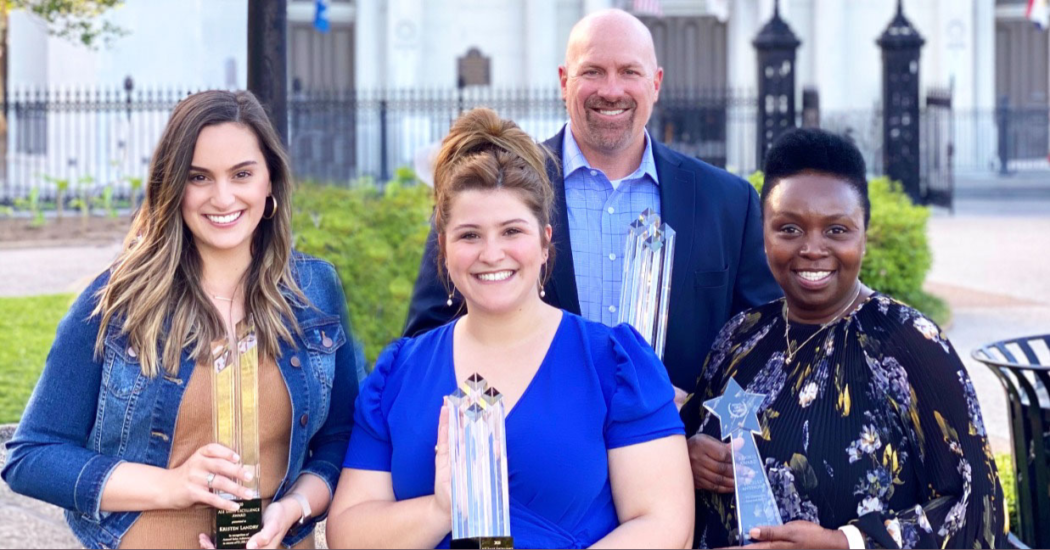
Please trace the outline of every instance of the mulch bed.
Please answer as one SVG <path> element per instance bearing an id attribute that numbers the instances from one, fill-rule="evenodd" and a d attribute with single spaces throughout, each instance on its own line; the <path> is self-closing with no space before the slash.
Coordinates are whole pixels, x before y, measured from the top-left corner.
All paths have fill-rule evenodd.
<path id="1" fill-rule="evenodd" d="M 16 248 L 58 246 L 74 246 L 98 244 L 107 244 L 122 240 L 130 226 L 130 217 L 126 216 L 115 218 L 96 216 L 85 218 L 78 216 L 68 216 L 61 219 L 48 218 L 43 226 L 36 227 L 31 224 L 31 220 L 24 218 L 14 218 L 0 219 L 0 248 Z"/>

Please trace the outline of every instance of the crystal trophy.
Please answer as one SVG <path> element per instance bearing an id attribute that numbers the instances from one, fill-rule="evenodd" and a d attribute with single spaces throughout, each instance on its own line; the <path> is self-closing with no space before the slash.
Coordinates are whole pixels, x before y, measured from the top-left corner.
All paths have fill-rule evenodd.
<path id="1" fill-rule="evenodd" d="M 513 540 L 510 533 L 508 478 L 505 430 L 505 408 L 501 394 L 477 374 L 473 374 L 448 397 L 448 437 L 451 478 L 452 548 L 513 548 Z"/>
<path id="2" fill-rule="evenodd" d="M 214 441 L 231 449 L 239 455 L 243 465 L 254 470 L 251 481 L 238 483 L 254 492 L 255 498 L 243 500 L 232 494 L 216 490 L 220 496 L 240 503 L 238 511 L 214 510 L 214 543 L 216 548 L 244 548 L 251 536 L 261 530 L 262 504 L 259 494 L 260 453 L 258 409 L 258 374 L 259 364 L 257 342 L 253 323 L 250 318 L 238 327 L 235 341 L 218 340 L 212 344 L 213 369 L 212 376 Z"/>
<path id="3" fill-rule="evenodd" d="M 662 360 L 666 341 L 667 321 L 675 240 L 675 231 L 661 220 L 660 216 L 651 209 L 646 209 L 640 214 L 639 218 L 630 224 L 625 249 L 623 278 L 621 291 L 618 322 L 631 324 L 646 340 Z"/>
<path id="4" fill-rule="evenodd" d="M 760 394 L 750 393 L 741 388 L 734 378 L 730 379 L 723 396 L 703 402 L 704 407 L 720 420 L 721 439 L 731 438 L 731 444 L 739 536 L 739 545 L 751 543 L 750 532 L 752 528 L 763 526 L 778 526 L 783 523 L 754 438 L 754 434 L 763 433 L 756 413 L 767 396 Z"/>

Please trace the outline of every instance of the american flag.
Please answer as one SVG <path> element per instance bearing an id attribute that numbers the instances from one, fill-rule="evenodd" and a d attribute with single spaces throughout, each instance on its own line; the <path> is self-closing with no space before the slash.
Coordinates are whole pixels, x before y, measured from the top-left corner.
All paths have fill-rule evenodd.
<path id="1" fill-rule="evenodd" d="M 1028 4 L 1025 17 L 1032 21 L 1043 30 L 1050 28 L 1050 0 L 1028 0 Z"/>
<path id="2" fill-rule="evenodd" d="M 661 17 L 663 14 L 660 0 L 632 0 L 631 10 L 634 14 L 641 15 L 647 15 Z"/>

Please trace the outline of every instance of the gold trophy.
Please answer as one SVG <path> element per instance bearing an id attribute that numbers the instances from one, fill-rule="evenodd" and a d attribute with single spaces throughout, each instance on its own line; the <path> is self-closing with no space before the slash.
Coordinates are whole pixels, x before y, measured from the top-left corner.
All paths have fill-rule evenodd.
<path id="1" fill-rule="evenodd" d="M 240 504 L 238 511 L 215 510 L 213 536 L 215 547 L 220 549 L 245 548 L 251 536 L 261 530 L 262 506 L 260 495 L 260 457 L 258 399 L 258 383 L 259 363 L 257 343 L 253 322 L 250 317 L 236 329 L 235 340 L 218 340 L 212 345 L 213 368 L 212 376 L 214 441 L 231 449 L 238 454 L 243 465 L 253 470 L 253 476 L 250 482 L 239 481 L 240 485 L 251 490 L 255 498 L 243 500 L 232 494 L 216 491 L 221 496 Z"/>

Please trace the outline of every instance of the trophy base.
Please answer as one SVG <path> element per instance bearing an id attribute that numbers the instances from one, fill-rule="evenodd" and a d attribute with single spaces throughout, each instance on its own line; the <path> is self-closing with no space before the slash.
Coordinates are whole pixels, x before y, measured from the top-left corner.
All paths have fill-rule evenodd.
<path id="1" fill-rule="evenodd" d="M 451 539 L 450 549 L 513 549 L 513 537 L 470 537 L 472 538 Z"/>
<path id="2" fill-rule="evenodd" d="M 217 549 L 244 549 L 251 536 L 260 531 L 262 527 L 262 499 L 251 499 L 249 500 L 234 500 L 242 506 L 235 512 L 223 510 L 216 510 L 214 517 L 214 544 Z"/>

